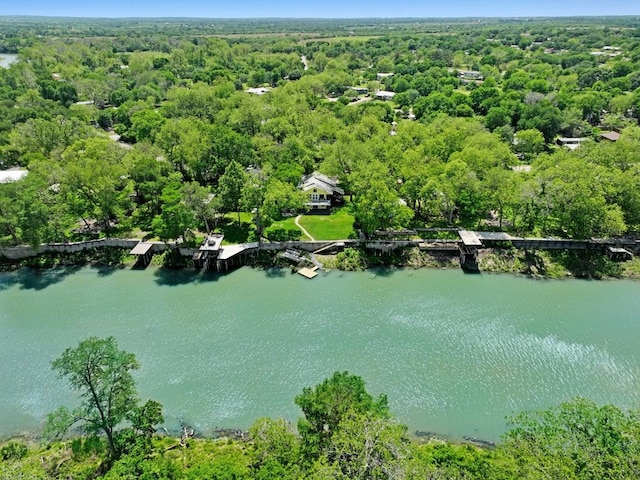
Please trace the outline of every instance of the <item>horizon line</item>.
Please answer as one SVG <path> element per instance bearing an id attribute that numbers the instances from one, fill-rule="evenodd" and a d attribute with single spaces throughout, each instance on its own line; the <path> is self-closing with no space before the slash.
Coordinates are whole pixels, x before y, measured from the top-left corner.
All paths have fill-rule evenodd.
<path id="1" fill-rule="evenodd" d="M 495 16 L 433 16 L 429 17 L 423 16 L 377 17 L 323 17 L 319 16 L 299 17 L 276 16 L 270 17 L 229 17 L 187 16 L 183 17 L 175 16 L 82 16 L 57 15 L 42 15 L 20 14 L 0 15 L 0 19 L 16 18 L 47 19 L 66 19 L 73 20 L 77 19 L 90 20 L 205 20 L 390 20 L 474 20 L 524 20 L 547 19 L 565 19 L 569 18 L 584 19 L 596 19 L 640 17 L 640 13 L 626 14 L 603 15 L 599 14 L 545 15 Z"/>

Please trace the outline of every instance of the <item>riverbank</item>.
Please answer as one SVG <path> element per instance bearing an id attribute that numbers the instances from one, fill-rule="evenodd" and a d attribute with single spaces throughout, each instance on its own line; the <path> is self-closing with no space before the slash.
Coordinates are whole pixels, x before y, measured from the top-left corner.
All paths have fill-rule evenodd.
<path id="1" fill-rule="evenodd" d="M 640 279 L 640 257 L 622 263 L 613 261 L 599 251 L 577 251 L 537 251 L 508 248 L 478 249 L 478 265 L 480 273 L 504 273 L 527 276 L 533 278 Z M 351 247 L 337 253 L 328 255 L 317 254 L 316 258 L 326 270 L 359 271 L 380 267 L 455 269 L 460 269 L 459 255 L 451 252 L 439 252 L 425 251 L 415 247 L 400 248 L 381 255 L 379 251 Z M 44 268 L 79 266 L 113 267 L 118 268 L 135 266 L 137 258 L 129 254 L 128 250 L 117 247 L 102 247 L 73 252 L 44 252 L 34 257 L 16 260 L 0 257 L 0 271 L 6 271 L 21 267 Z M 266 250 L 247 259 L 246 264 L 256 268 L 290 268 L 292 264 L 275 252 Z M 172 269 L 192 267 L 191 260 L 174 249 L 153 256 L 151 264 Z"/>
<path id="2" fill-rule="evenodd" d="M 505 273 L 526 276 L 533 278 L 556 278 L 612 279 L 617 278 L 640 279 L 640 259 L 636 258 L 626 262 L 613 262 L 600 252 L 586 251 L 557 251 L 553 252 L 495 248 L 478 250 L 478 261 L 479 273 Z M 325 267 L 348 271 L 361 271 L 371 268 L 389 266 L 408 268 L 436 268 L 441 269 L 460 268 L 458 255 L 453 254 L 424 252 L 417 248 L 408 248 L 390 255 L 376 255 L 361 249 L 348 249 L 335 255 L 318 257 Z"/>
<path id="3" fill-rule="evenodd" d="M 215 439 L 160 435 L 155 435 L 143 451 L 129 453 L 111 466 L 105 458 L 105 446 L 103 440 L 87 437 L 77 437 L 51 443 L 35 442 L 17 438 L 0 444 L 0 479 L 28 478 L 47 479 L 71 478 L 75 480 L 131 478 L 157 478 L 158 471 L 163 473 L 161 478 L 174 479 L 211 478 L 231 478 L 242 480 L 257 478 L 273 479 L 320 478 L 347 478 L 336 475 L 343 463 L 331 467 L 327 465 L 320 469 L 306 462 L 305 454 L 300 451 L 299 440 L 292 430 L 270 428 L 258 438 L 240 437 L 233 432 Z M 401 438 L 386 441 L 395 441 L 403 450 L 402 457 L 385 456 L 377 459 L 383 465 L 394 466 L 399 460 L 408 463 L 412 459 L 411 469 L 432 472 L 438 469 L 451 474 L 452 470 L 467 472 L 466 479 L 480 478 L 470 474 L 483 464 L 483 471 L 503 468 L 499 464 L 511 460 L 506 454 L 492 447 L 486 448 L 473 443 L 457 444 L 438 439 L 419 442 L 412 440 L 402 443 Z M 454 466 L 438 466 L 437 456 L 457 459 Z M 377 458 L 378 452 L 371 451 L 372 459 Z M 271 421 L 275 427 L 280 427 L 279 421 Z M 328 468 L 333 474 L 326 476 Z M 358 441 L 354 435 L 352 442 Z M 378 448 L 386 449 L 387 445 Z"/>

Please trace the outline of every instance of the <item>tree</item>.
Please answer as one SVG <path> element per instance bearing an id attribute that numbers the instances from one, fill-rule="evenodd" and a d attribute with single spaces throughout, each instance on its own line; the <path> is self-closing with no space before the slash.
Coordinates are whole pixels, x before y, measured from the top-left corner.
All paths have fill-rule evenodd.
<path id="1" fill-rule="evenodd" d="M 524 413 L 512 419 L 513 428 L 506 434 L 502 448 L 516 459 L 519 470 L 519 478 L 561 478 L 570 479 L 637 478 L 640 474 L 640 438 L 638 434 L 639 423 L 637 413 L 626 414 L 613 405 L 598 406 L 590 400 L 578 398 L 541 412 Z"/>
<path id="2" fill-rule="evenodd" d="M 492 131 L 499 127 L 509 125 L 511 122 L 511 118 L 506 108 L 502 107 L 491 107 L 487 113 L 485 120 L 485 124 L 488 129 Z"/>
<path id="3" fill-rule="evenodd" d="M 543 134 L 546 143 L 551 143 L 553 139 L 560 129 L 562 122 L 562 112 L 547 100 L 534 103 L 525 107 L 518 123 L 519 130 L 536 128 Z"/>
<path id="4" fill-rule="evenodd" d="M 129 133 L 139 142 L 145 140 L 154 141 L 156 136 L 167 119 L 155 110 L 138 110 L 131 117 L 131 126 L 129 129 Z"/>
<path id="5" fill-rule="evenodd" d="M 326 379 L 314 388 L 304 388 L 302 394 L 295 397 L 295 403 L 302 409 L 304 416 L 298 422 L 298 430 L 302 438 L 304 451 L 309 460 L 318 458 L 320 454 L 327 453 L 332 438 L 339 429 L 340 423 L 347 418 L 347 413 L 368 414 L 378 418 L 387 418 L 389 414 L 386 396 L 382 394 L 376 399 L 366 391 L 364 381 L 361 377 L 344 372 L 335 372 L 331 378 Z"/>
<path id="6" fill-rule="evenodd" d="M 255 473 L 255 478 L 265 480 L 274 478 L 283 479 L 295 479 L 300 478 L 299 464 L 300 460 L 300 441 L 293 426 L 284 419 L 261 418 L 254 423 L 249 431 L 251 437 L 253 441 L 251 450 L 252 466 Z"/>
<path id="7" fill-rule="evenodd" d="M 188 182 L 182 185 L 182 194 L 185 205 L 193 212 L 194 218 L 202 219 L 207 232 L 210 233 L 211 231 L 209 219 L 214 219 L 218 212 L 218 202 L 216 202 L 208 187 L 204 187 L 196 182 Z"/>
<path id="8" fill-rule="evenodd" d="M 98 219 L 107 231 L 111 228 L 111 220 L 119 220 L 130 205 L 130 180 L 125 176 L 127 172 L 123 160 L 125 153 L 120 146 L 108 139 L 98 137 L 78 141 L 65 150 L 63 157 L 63 172 L 60 189 L 68 202 L 70 211 L 83 219 L 86 224 L 88 219 Z"/>
<path id="9" fill-rule="evenodd" d="M 155 216 L 152 222 L 152 228 L 154 232 L 161 240 L 166 241 L 172 239 L 185 238 L 185 232 L 194 226 L 195 220 L 194 211 L 189 207 L 185 201 L 182 180 L 180 174 L 176 172 L 170 175 L 170 182 L 163 188 L 161 198 L 161 213 Z"/>
<path id="10" fill-rule="evenodd" d="M 521 130 L 515 134 L 514 145 L 514 149 L 517 153 L 521 154 L 524 160 L 530 161 L 537 155 L 543 151 L 545 144 L 545 140 L 543 134 L 538 130 L 534 128 L 534 129 Z"/>
<path id="11" fill-rule="evenodd" d="M 407 459 L 411 457 L 410 442 L 406 434 L 407 427 L 397 423 L 392 419 L 381 416 L 371 412 L 357 413 L 350 411 L 345 414 L 338 427 L 338 432 L 332 437 L 328 458 L 338 464 L 346 478 L 351 479 L 371 480 L 397 478 L 405 478 L 405 471 L 408 465 Z"/>
<path id="12" fill-rule="evenodd" d="M 242 197 L 242 191 L 246 182 L 246 174 L 243 168 L 235 161 L 231 161 L 227 166 L 224 173 L 219 181 L 218 192 L 222 198 L 222 202 L 224 207 L 237 212 L 238 218 L 238 224 L 240 224 L 240 209 Z"/>
<path id="13" fill-rule="evenodd" d="M 288 184 L 269 176 L 269 172 L 264 170 L 256 174 L 248 175 L 242 194 L 242 204 L 247 211 L 252 211 L 257 241 L 261 242 L 265 229 L 271 225 L 273 221 L 282 218 L 284 213 L 298 212 L 304 209 L 306 197 L 301 191 Z"/>
<path id="14" fill-rule="evenodd" d="M 106 434 L 109 455 L 112 460 L 118 458 L 120 451 L 116 442 L 116 428 L 135 411 L 137 402 L 137 391 L 131 371 L 139 369 L 139 365 L 133 354 L 119 349 L 113 336 L 103 339 L 92 337 L 79 343 L 78 347 L 66 349 L 63 354 L 52 362 L 52 366 L 59 376 L 67 378 L 72 387 L 79 392 L 81 403 L 77 409 L 70 411 L 63 406 L 48 416 L 48 432 L 60 435 L 70 427 L 79 421 L 86 433 L 95 434 L 102 433 Z M 153 415 L 153 421 L 159 420 L 159 416 Z"/>
<path id="15" fill-rule="evenodd" d="M 355 220 L 363 232 L 368 235 L 373 233 L 377 230 L 406 227 L 413 216 L 413 211 L 401 202 L 395 190 L 391 188 L 389 172 L 383 164 L 378 161 L 361 168 L 353 174 L 353 191 L 356 195 L 353 205 Z"/>

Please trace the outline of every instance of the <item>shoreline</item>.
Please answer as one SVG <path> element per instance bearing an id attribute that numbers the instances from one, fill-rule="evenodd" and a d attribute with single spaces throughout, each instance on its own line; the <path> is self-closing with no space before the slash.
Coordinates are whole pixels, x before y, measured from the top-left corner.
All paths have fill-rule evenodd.
<path id="1" fill-rule="evenodd" d="M 569 279 L 610 280 L 623 279 L 640 280 L 640 258 L 636 257 L 625 262 L 610 261 L 605 254 L 599 252 L 523 250 L 512 248 L 487 248 L 478 250 L 478 272 L 467 272 L 471 274 L 508 274 L 535 279 Z M 404 247 L 383 255 L 365 248 L 350 247 L 338 253 L 316 256 L 325 270 L 354 271 L 363 271 L 387 267 L 414 269 L 460 269 L 458 255 L 452 253 L 423 251 L 415 247 Z M 0 256 L 0 272 L 12 272 L 24 267 L 38 271 L 61 267 L 66 268 L 89 266 L 97 268 L 147 268 L 136 266 L 136 257 L 117 247 L 105 247 L 77 252 L 43 252 L 36 256 L 15 260 Z M 258 256 L 250 259 L 242 265 L 260 269 L 275 268 L 296 270 L 297 266 L 279 257 L 275 251 L 262 250 Z M 151 266 L 172 270 L 191 270 L 201 272 L 184 257 L 169 254 L 169 250 L 151 258 Z"/>
<path id="2" fill-rule="evenodd" d="M 207 441 L 225 440 L 224 439 L 243 442 L 251 441 L 249 431 L 237 428 L 225 427 L 215 428 L 206 434 L 184 423 L 180 428 L 173 427 L 169 428 L 162 425 L 155 431 L 154 435 L 161 437 L 180 439 L 185 429 L 191 432 L 191 438 Z M 424 444 L 432 442 L 442 442 L 454 445 L 469 445 L 484 449 L 493 449 L 500 443 L 500 439 L 495 441 L 466 434 L 458 437 L 431 431 L 419 430 L 411 430 L 407 424 L 407 436 L 411 442 L 418 444 Z M 44 427 L 41 426 L 34 430 L 25 430 L 18 432 L 4 435 L 0 435 L 0 445 L 18 441 L 34 444 L 40 443 L 44 440 L 43 431 Z M 87 436 L 81 431 L 75 429 L 60 441 L 68 441 Z M 294 427 L 296 422 L 290 422 Z"/>

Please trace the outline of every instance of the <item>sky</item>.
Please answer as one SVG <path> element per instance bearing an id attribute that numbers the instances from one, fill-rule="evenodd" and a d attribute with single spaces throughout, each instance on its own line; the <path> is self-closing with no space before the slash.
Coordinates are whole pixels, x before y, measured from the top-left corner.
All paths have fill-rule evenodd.
<path id="1" fill-rule="evenodd" d="M 111 0 L 107 1 L 81 0 L 0 0 L 0 15 L 72 16 L 77 17 L 184 17 L 219 18 L 262 18 L 269 17 L 306 18 L 374 18 L 423 17 L 519 17 L 542 16 L 569 16 L 640 15 L 640 0 L 481 0 L 477 1 L 469 0 L 321 0 L 159 0 Z"/>

